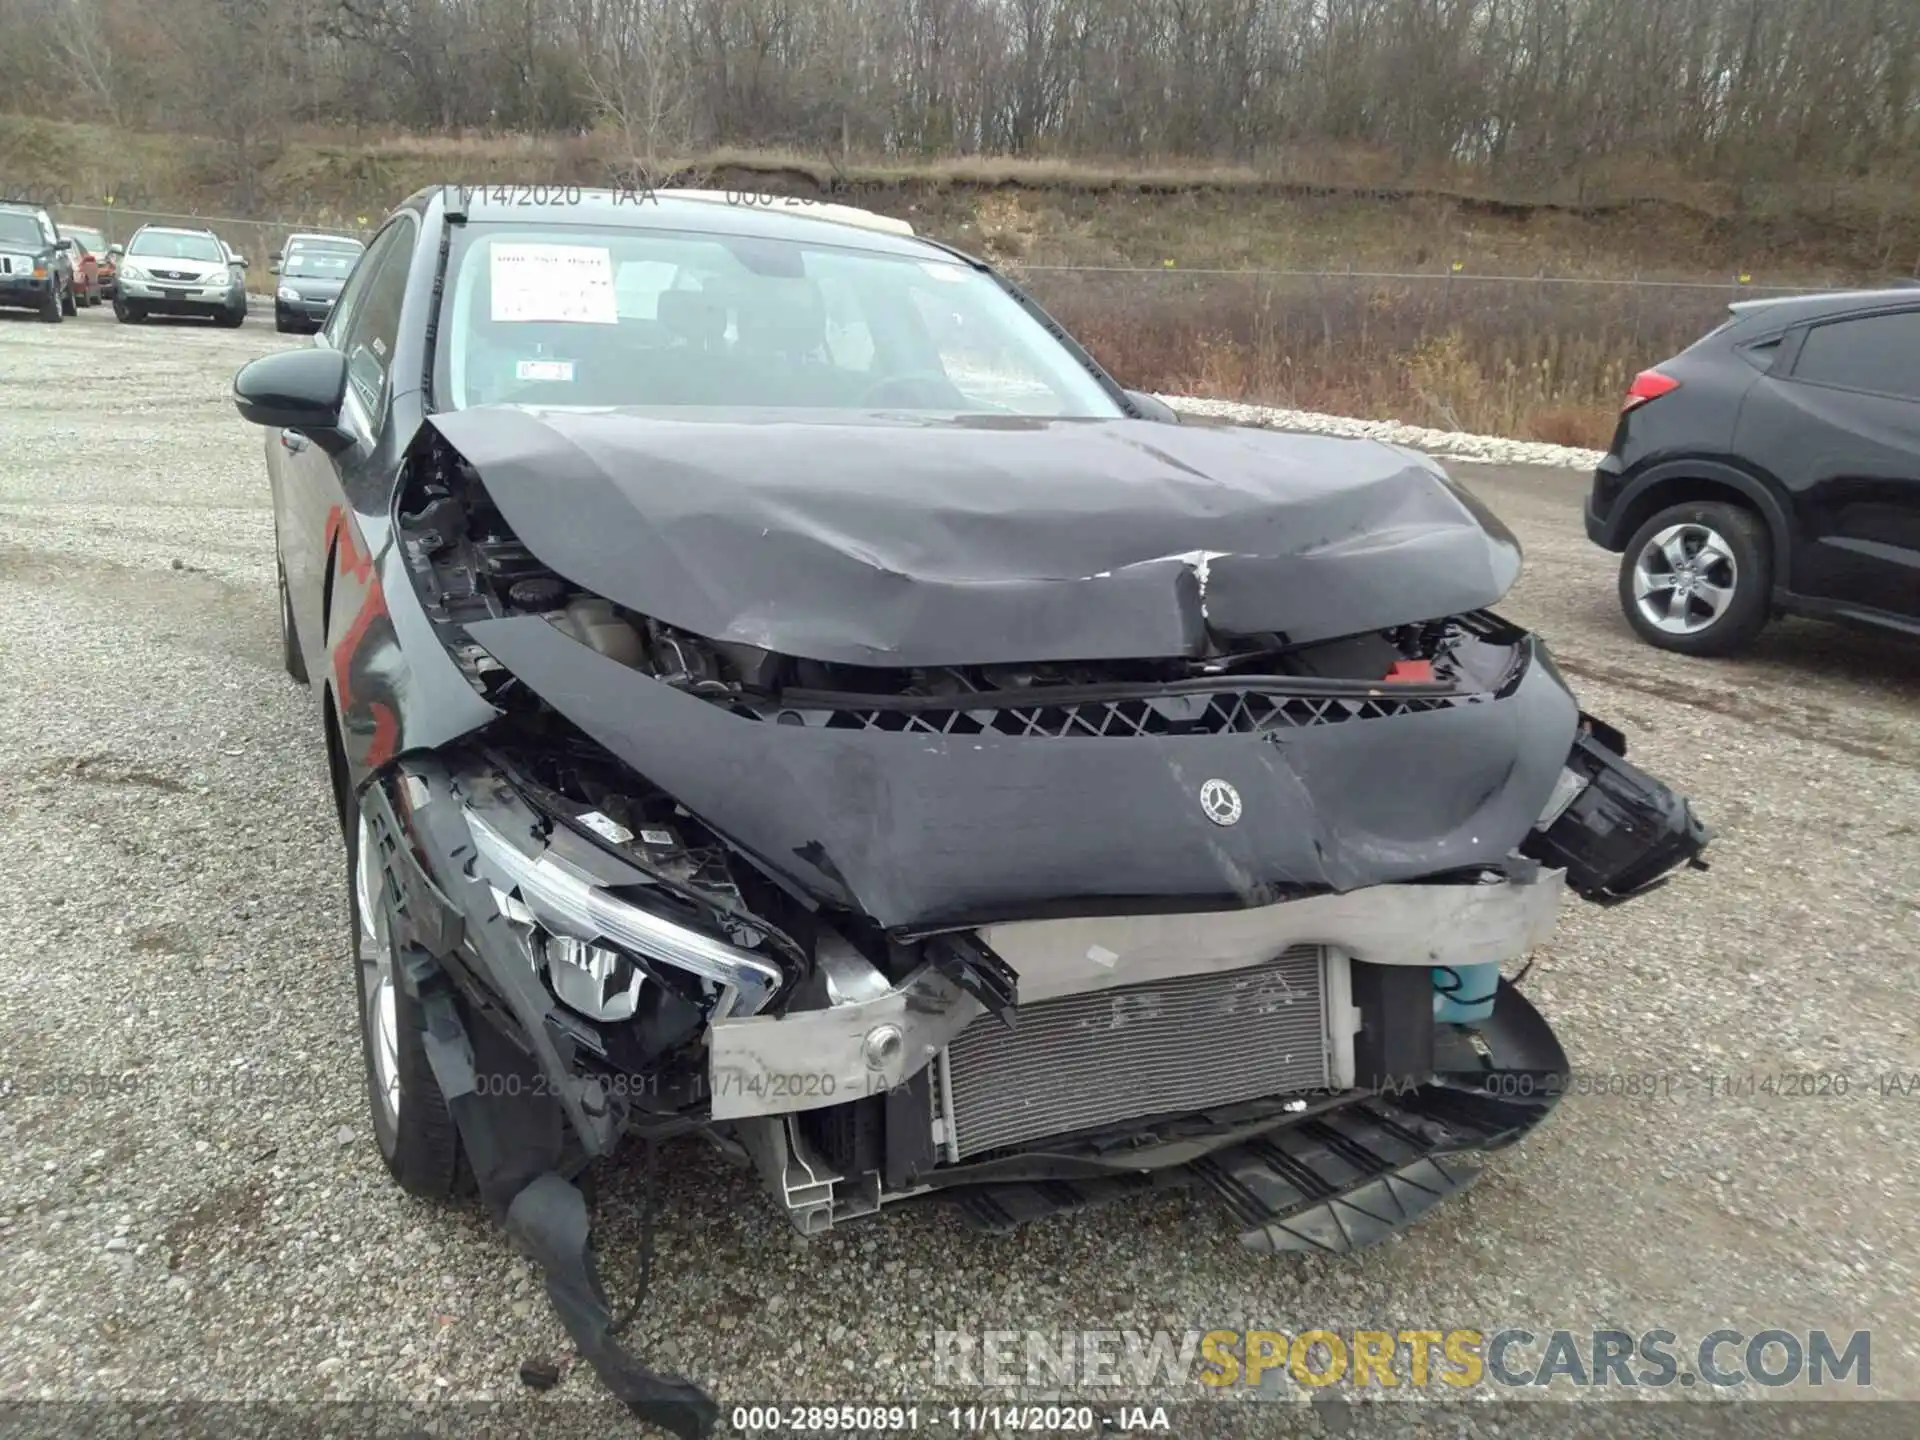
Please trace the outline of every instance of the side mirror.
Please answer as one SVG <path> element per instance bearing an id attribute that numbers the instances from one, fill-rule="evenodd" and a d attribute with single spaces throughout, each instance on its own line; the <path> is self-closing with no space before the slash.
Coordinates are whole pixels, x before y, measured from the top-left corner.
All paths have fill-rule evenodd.
<path id="1" fill-rule="evenodd" d="M 236 256 L 235 261 L 241 269 L 245 270 L 250 268 L 250 262 L 245 256 Z"/>
<path id="2" fill-rule="evenodd" d="M 354 436 L 340 423 L 347 379 L 347 356 L 331 348 L 315 347 L 274 353 L 251 362 L 236 374 L 233 387 L 235 405 L 244 420 L 266 427 L 295 430 L 309 437 L 329 454 L 338 454 L 354 445 Z"/>
<path id="3" fill-rule="evenodd" d="M 1127 399 L 1144 419 L 1159 423 L 1176 424 L 1180 421 L 1179 413 L 1154 395 L 1144 392 L 1128 390 L 1125 394 Z"/>
<path id="4" fill-rule="evenodd" d="M 74 243 L 71 237 L 61 237 L 56 242 L 58 248 L 63 251 L 72 252 Z"/>
<path id="5" fill-rule="evenodd" d="M 274 257 L 270 258 L 269 267 L 270 273 L 279 274 L 281 269 L 279 258 L 276 253 Z"/>
<path id="6" fill-rule="evenodd" d="M 117 259 L 125 254 L 125 246 L 118 243 L 109 245 L 107 254 L 112 257 Z"/>
<path id="7" fill-rule="evenodd" d="M 277 250 L 270 252 L 269 257 L 270 266 L 277 268 L 283 259 L 283 252 Z"/>

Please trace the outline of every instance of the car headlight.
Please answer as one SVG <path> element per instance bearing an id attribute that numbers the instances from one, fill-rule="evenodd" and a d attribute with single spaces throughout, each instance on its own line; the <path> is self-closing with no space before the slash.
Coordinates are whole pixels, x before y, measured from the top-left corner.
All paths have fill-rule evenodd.
<path id="1" fill-rule="evenodd" d="M 118 272 L 121 277 L 136 281 L 144 281 L 148 278 L 144 270 L 138 265 L 122 260 Z"/>
<path id="2" fill-rule="evenodd" d="M 300 292 L 290 286 L 280 286 L 277 291 L 277 298 L 282 301 L 297 303 L 302 299 Z"/>
<path id="3" fill-rule="evenodd" d="M 782 984 L 783 971 L 768 960 L 618 899 L 575 869 L 549 855 L 530 857 L 469 808 L 465 817 L 503 916 L 546 933 L 534 939 L 536 957 L 544 963 L 556 995 L 571 1007 L 596 1019 L 616 1021 L 633 1015 L 645 979 L 628 956 L 677 967 L 718 987 L 712 1018 L 755 1014 Z"/>

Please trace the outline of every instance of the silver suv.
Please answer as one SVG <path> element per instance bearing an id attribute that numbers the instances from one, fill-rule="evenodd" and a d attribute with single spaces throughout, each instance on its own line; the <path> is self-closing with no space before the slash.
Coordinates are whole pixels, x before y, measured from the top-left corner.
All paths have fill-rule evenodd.
<path id="1" fill-rule="evenodd" d="M 234 254 L 212 230 L 148 225 L 137 230 L 119 257 L 118 284 L 114 302 L 115 316 L 123 323 L 138 323 L 155 314 L 208 316 L 229 327 L 239 327 L 246 317 L 245 259 Z"/>

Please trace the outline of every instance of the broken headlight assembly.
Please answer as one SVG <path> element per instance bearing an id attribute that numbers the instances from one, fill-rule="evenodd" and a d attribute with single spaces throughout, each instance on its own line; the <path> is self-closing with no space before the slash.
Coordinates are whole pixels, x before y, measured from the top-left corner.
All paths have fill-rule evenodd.
<path id="1" fill-rule="evenodd" d="M 784 982 L 784 972 L 771 961 L 624 900 L 583 871 L 550 851 L 531 856 L 469 807 L 465 816 L 502 915 L 529 928 L 534 961 L 543 967 L 556 996 L 575 1011 L 600 1022 L 616 1022 L 633 1017 L 651 967 L 669 965 L 701 981 L 712 994 L 711 1019 L 757 1014 Z"/>
<path id="2" fill-rule="evenodd" d="M 1713 832 L 1695 816 L 1687 799 L 1625 760 L 1625 741 L 1618 731 L 1584 714 L 1570 755 L 1538 821 L 1520 848 L 1525 855 L 1566 872 L 1569 885 L 1589 902 L 1608 906 L 1644 893 L 1665 882 L 1679 867 L 1708 868 L 1700 856 Z"/>

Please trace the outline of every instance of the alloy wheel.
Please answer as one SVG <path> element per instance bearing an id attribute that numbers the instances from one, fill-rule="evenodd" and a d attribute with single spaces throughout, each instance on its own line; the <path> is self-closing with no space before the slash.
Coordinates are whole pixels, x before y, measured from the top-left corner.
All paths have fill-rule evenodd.
<path id="1" fill-rule="evenodd" d="M 354 881 L 356 910 L 361 936 L 359 963 L 362 967 L 367 1010 L 365 1019 L 373 1058 L 375 1089 L 390 1124 L 397 1125 L 403 1096 L 400 1077 L 394 963 L 384 904 L 384 870 L 376 857 L 371 826 L 363 814 L 359 821 Z"/>
<path id="2" fill-rule="evenodd" d="M 1654 627 L 1669 634 L 1695 634 L 1717 623 L 1732 602 L 1738 582 L 1738 568 L 1731 545 L 1713 529 L 1697 522 L 1684 522 L 1661 529 L 1648 540 L 1634 562 L 1633 595 L 1641 616 Z"/>

